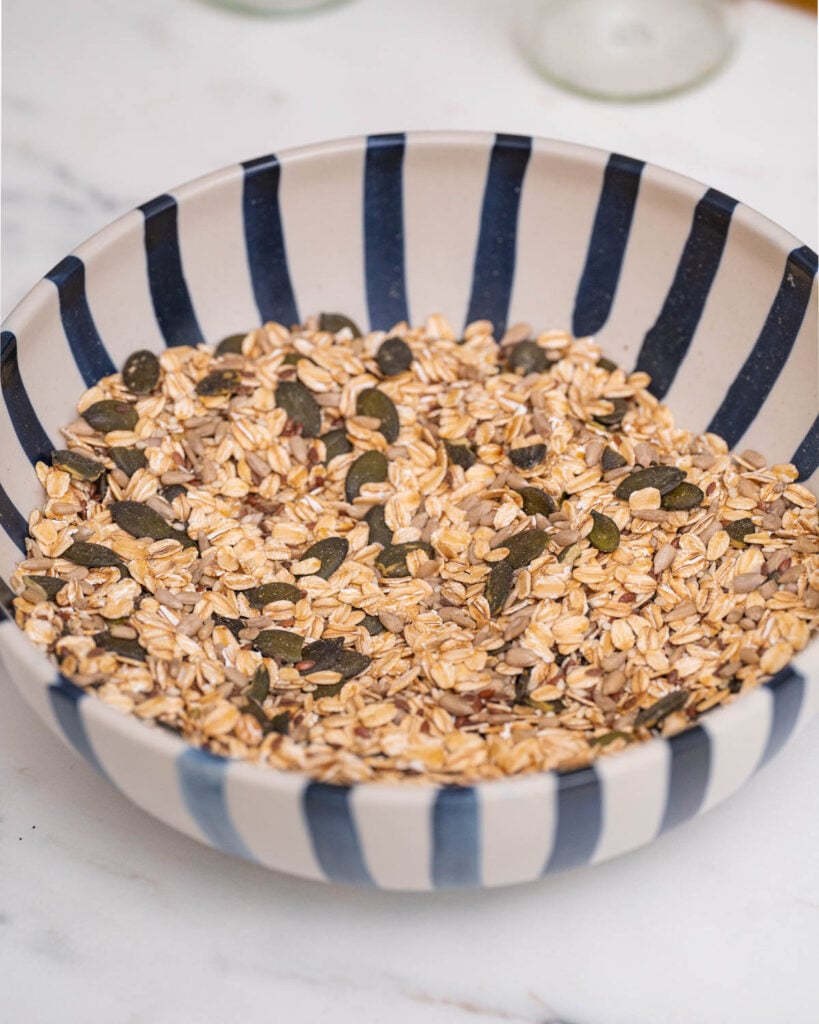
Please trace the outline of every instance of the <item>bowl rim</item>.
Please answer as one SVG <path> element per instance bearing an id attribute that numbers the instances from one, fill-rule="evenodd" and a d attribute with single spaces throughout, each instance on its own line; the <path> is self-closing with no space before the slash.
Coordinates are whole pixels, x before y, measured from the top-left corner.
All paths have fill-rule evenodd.
<path id="1" fill-rule="evenodd" d="M 602 761 L 624 771 L 651 763 L 650 752 L 674 747 L 680 739 L 684 743 L 703 721 L 734 720 L 739 724 L 751 700 L 766 691 L 772 695 L 795 678 L 810 678 L 810 666 L 819 663 L 819 638 L 815 639 L 780 672 L 731 703 L 710 708 L 687 728 L 669 737 L 657 735 L 579 767 L 565 770 L 555 768 L 462 783 L 432 782 L 419 775 L 400 781 L 363 780 L 352 783 L 319 783 L 341 791 L 365 787 L 392 801 L 397 796 L 445 790 L 501 791 L 512 788 L 519 795 L 552 787 L 556 794 L 594 781 L 594 766 Z M 613 152 L 599 147 L 543 136 L 454 129 L 450 130 L 418 130 L 347 136 L 288 148 L 223 166 L 165 190 L 180 202 L 207 194 L 242 175 L 246 166 L 274 162 L 280 166 L 361 151 L 372 140 L 387 145 L 403 140 L 426 148 L 473 147 L 483 153 L 502 140 L 510 144 L 529 141 L 536 150 L 595 167 L 604 167 Z M 207 751 L 169 730 L 144 722 L 131 713 L 120 711 L 72 682 L 30 641 L 10 616 L 6 623 L 0 613 L 0 649 L 7 646 L 34 670 L 25 681 L 11 678 L 17 687 L 37 684 L 43 688 L 58 687 L 76 701 L 93 700 L 98 718 L 124 739 L 158 755 L 175 759 L 187 751 L 198 750 L 230 766 L 231 774 L 256 787 L 289 790 L 295 778 L 313 784 L 321 782 L 307 770 L 281 769 Z M 797 248 L 811 250 L 794 235 L 751 206 L 739 202 L 747 216 L 747 228 L 786 254 Z M 135 208 L 123 213 L 88 237 L 68 254 L 84 260 L 98 254 L 123 234 L 132 230 Z M 50 283 L 44 276 L 23 296 L 4 319 L 0 327 L 18 330 L 38 314 L 47 293 L 50 297 Z M 643 167 L 651 169 L 655 186 L 699 200 L 709 187 L 698 180 L 646 160 Z"/>

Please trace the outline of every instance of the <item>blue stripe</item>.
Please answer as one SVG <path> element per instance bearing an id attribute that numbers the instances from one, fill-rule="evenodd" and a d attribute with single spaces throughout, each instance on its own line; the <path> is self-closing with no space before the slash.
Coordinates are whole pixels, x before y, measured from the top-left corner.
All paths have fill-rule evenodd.
<path id="1" fill-rule="evenodd" d="M 27 521 L 19 511 L 1 484 L 0 487 L 0 526 L 24 556 L 26 552 L 25 540 L 28 535 L 28 528 Z"/>
<path id="2" fill-rule="evenodd" d="M 439 790 L 432 809 L 432 837 L 433 843 L 431 869 L 431 876 L 434 887 L 453 887 L 476 886 L 481 884 L 481 855 L 479 805 L 476 791 L 469 787 L 452 787 Z"/>
<path id="3" fill-rule="evenodd" d="M 190 748 L 176 759 L 177 776 L 183 801 L 187 810 L 209 842 L 220 850 L 251 860 L 255 860 L 233 824 L 227 804 L 225 789 L 225 777 L 230 761 L 205 750 Z"/>
<path id="4" fill-rule="evenodd" d="M 400 321 L 410 321 L 406 293 L 403 206 L 403 164 L 405 148 L 405 136 L 401 133 L 368 136 L 365 163 L 363 205 L 365 254 L 365 276 L 369 316 L 371 329 L 388 329 Z"/>
<path id="5" fill-rule="evenodd" d="M 289 272 L 279 203 L 280 165 L 275 155 L 268 155 L 242 163 L 244 174 L 242 203 L 245 240 L 249 268 L 254 295 L 262 322 L 275 321 L 288 327 L 300 321 Z"/>
<path id="6" fill-rule="evenodd" d="M 178 206 L 173 196 L 165 194 L 157 197 L 138 207 L 144 216 L 144 235 L 148 280 L 153 307 L 160 330 L 168 346 L 185 345 L 195 346 L 205 341 L 195 313 L 183 271 L 178 231 Z"/>
<path id="7" fill-rule="evenodd" d="M 573 317 L 573 332 L 577 338 L 593 334 L 602 328 L 609 316 L 620 275 L 637 199 L 644 162 L 613 153 L 607 163 L 584 268 L 576 295 Z"/>
<path id="8" fill-rule="evenodd" d="M 466 323 L 481 319 L 488 319 L 494 324 L 496 337 L 500 337 L 505 331 L 515 274 L 518 216 L 523 183 L 532 147 L 531 137 L 497 134 L 490 159 L 484 194 L 477 249 L 474 263 L 472 286 L 466 319 Z"/>
<path id="9" fill-rule="evenodd" d="M 330 881 L 362 885 L 374 885 L 373 881 L 365 862 L 360 841 L 350 805 L 351 787 L 312 782 L 306 788 L 303 794 L 303 810 L 315 855 L 325 875 Z"/>
<path id="10" fill-rule="evenodd" d="M 116 372 L 116 368 L 104 345 L 95 325 L 88 303 L 85 290 L 85 266 L 78 257 L 69 254 L 46 275 L 46 279 L 51 281 L 57 286 L 61 322 L 77 367 L 86 385 L 90 387 L 103 377 Z"/>
<path id="11" fill-rule="evenodd" d="M 558 775 L 557 806 L 557 822 L 554 843 L 543 873 L 555 872 L 588 863 L 593 855 L 601 833 L 603 816 L 601 782 L 594 768 L 590 766 Z"/>
<path id="12" fill-rule="evenodd" d="M 819 416 L 817 416 L 790 461 L 797 467 L 799 480 L 805 480 L 811 477 L 819 465 Z"/>
<path id="13" fill-rule="evenodd" d="M 697 725 L 667 740 L 670 750 L 669 786 L 665 810 L 660 831 L 665 831 L 695 816 L 701 807 L 709 781 L 711 762 L 711 749 L 708 734 L 701 726 Z"/>
<path id="14" fill-rule="evenodd" d="M 659 399 L 666 395 L 690 347 L 723 255 L 732 217 L 738 201 L 710 188 L 695 208 L 692 225 L 676 270 L 672 284 L 657 320 L 645 336 L 636 364 L 636 370 L 648 373 L 652 378 L 649 390 Z"/>
<path id="15" fill-rule="evenodd" d="M 778 291 L 759 337 L 736 378 L 729 388 L 721 405 L 708 426 L 707 431 L 720 434 L 732 449 L 750 426 L 772 389 L 788 359 L 806 314 L 817 269 L 817 255 L 806 247 L 802 247 L 789 254 Z"/>
<path id="16" fill-rule="evenodd" d="M 57 674 L 57 681 L 48 686 L 48 695 L 53 713 L 65 737 L 83 758 L 103 776 L 107 778 L 107 774 L 98 759 L 89 739 L 80 709 L 83 701 L 89 698 L 82 689 L 61 674 Z"/>
<path id="17" fill-rule="evenodd" d="M 804 697 L 805 679 L 800 673 L 790 666 L 786 666 L 766 684 L 772 695 L 773 701 L 773 712 L 770 730 L 766 746 L 761 756 L 757 769 L 761 767 L 774 757 L 782 748 L 793 732 L 799 718 Z"/>
<path id="18" fill-rule="evenodd" d="M 3 331 L 0 335 L 0 383 L 10 419 L 21 447 L 33 465 L 38 461 L 48 461 L 54 446 L 42 426 L 34 410 L 21 377 L 17 355 L 17 340 L 13 332 Z"/>

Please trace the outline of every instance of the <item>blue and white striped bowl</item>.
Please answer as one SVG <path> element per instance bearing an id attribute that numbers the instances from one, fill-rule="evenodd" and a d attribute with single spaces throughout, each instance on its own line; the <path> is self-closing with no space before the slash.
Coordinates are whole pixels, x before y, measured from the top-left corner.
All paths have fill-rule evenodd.
<path id="1" fill-rule="evenodd" d="M 27 512 L 42 500 L 32 465 L 49 454 L 84 387 L 118 367 L 133 349 L 208 342 L 268 320 L 292 323 L 312 312 L 335 308 L 376 329 L 442 311 L 456 324 L 489 317 L 499 329 L 518 320 L 596 335 L 609 357 L 652 373 L 654 393 L 668 402 L 683 426 L 721 433 L 732 444 L 760 449 L 774 461 L 795 461 L 803 480 L 818 481 L 816 255 L 780 228 L 724 194 L 638 160 L 548 140 L 466 133 L 410 133 L 328 143 L 234 165 L 160 196 L 119 219 L 59 263 L 12 312 L 3 329 L 0 482 L 0 573 L 7 577 L 23 551 Z M 571 773 L 548 773 L 466 787 L 360 785 L 341 788 L 212 756 L 107 707 L 60 676 L 11 623 L 0 627 L 4 660 L 21 693 L 52 728 L 138 805 L 179 830 L 223 850 L 304 877 L 403 889 L 511 884 L 623 853 L 722 801 L 777 752 L 819 706 L 815 643 L 766 685 L 669 741 L 656 739 Z"/>

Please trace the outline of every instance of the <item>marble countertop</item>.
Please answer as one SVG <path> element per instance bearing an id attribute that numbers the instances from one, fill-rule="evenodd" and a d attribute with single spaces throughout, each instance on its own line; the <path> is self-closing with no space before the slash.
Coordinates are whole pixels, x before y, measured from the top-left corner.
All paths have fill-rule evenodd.
<path id="1" fill-rule="evenodd" d="M 0 674 L 0 949 L 3 1019 L 29 1023 L 181 1024 L 216 1021 L 313 1021 L 445 1024 L 569 1021 L 578 1024 L 713 1024 L 816 1021 L 819 1004 L 819 722 L 814 722 L 778 759 L 725 805 L 620 860 L 508 890 L 406 896 L 295 881 L 225 857 L 173 832 L 142 813 L 58 743 Z M 638 104 L 605 104 L 568 95 L 540 79 L 522 60 L 512 32 L 527 0 L 350 0 L 309 16 L 263 19 L 243 17 L 196 0 L 5 0 L 3 7 L 3 312 L 67 252 L 117 215 L 175 184 L 236 160 L 324 138 L 391 130 L 456 127 L 547 135 L 615 150 L 687 173 L 759 209 L 815 249 L 817 243 L 816 24 L 811 15 L 765 0 L 738 3 L 739 35 L 733 59 L 712 81 L 670 100 Z"/>

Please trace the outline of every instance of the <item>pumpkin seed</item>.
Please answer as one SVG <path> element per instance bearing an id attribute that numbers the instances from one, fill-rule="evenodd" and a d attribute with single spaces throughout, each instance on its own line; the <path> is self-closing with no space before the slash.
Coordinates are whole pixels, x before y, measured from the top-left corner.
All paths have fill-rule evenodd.
<path id="1" fill-rule="evenodd" d="M 746 548 L 745 535 L 756 532 L 756 528 L 753 522 L 750 518 L 745 517 L 734 521 L 725 525 L 724 528 L 729 537 L 731 546 L 738 548 Z"/>
<path id="2" fill-rule="evenodd" d="M 673 466 L 658 465 L 640 469 L 630 474 L 621 481 L 615 491 L 616 498 L 627 502 L 629 497 L 635 491 L 651 487 L 656 488 L 662 496 L 677 487 L 683 480 L 685 475 L 683 471 Z"/>
<path id="3" fill-rule="evenodd" d="M 285 355 L 282 361 L 282 366 L 296 366 L 300 360 L 306 357 L 297 352 L 290 352 Z"/>
<path id="4" fill-rule="evenodd" d="M 361 338 L 361 332 L 356 323 L 349 318 L 342 314 L 336 313 L 321 313 L 319 319 L 319 330 L 335 334 L 346 328 L 350 329 L 354 338 Z"/>
<path id="5" fill-rule="evenodd" d="M 286 710 L 270 719 L 266 728 L 268 732 L 275 733 L 282 735 L 286 735 L 289 731 L 290 715 L 290 711 Z"/>
<path id="6" fill-rule="evenodd" d="M 302 674 L 306 674 L 334 669 L 339 654 L 343 647 L 343 637 L 323 638 L 306 645 L 302 651 L 300 661 L 307 666 L 300 669 Z"/>
<path id="7" fill-rule="evenodd" d="M 101 433 L 107 433 L 115 431 L 132 431 L 138 422 L 138 414 L 134 405 L 126 401 L 107 399 L 92 404 L 81 415 L 92 428 Z"/>
<path id="8" fill-rule="evenodd" d="M 494 617 L 501 613 L 511 592 L 514 574 L 514 569 L 511 563 L 506 559 L 499 562 L 494 563 L 487 579 L 484 590 L 484 595 L 489 606 L 490 615 Z"/>
<path id="9" fill-rule="evenodd" d="M 385 521 L 385 511 L 383 505 L 374 505 L 367 513 L 364 518 L 369 528 L 368 543 L 373 544 L 379 544 L 383 547 L 387 547 L 392 543 L 393 535 L 392 531 L 387 525 Z"/>
<path id="10" fill-rule="evenodd" d="M 248 692 L 249 697 L 261 704 L 265 700 L 269 693 L 270 687 L 270 677 L 268 669 L 264 664 L 260 664 L 256 669 Z"/>
<path id="11" fill-rule="evenodd" d="M 345 538 L 329 537 L 315 543 L 307 549 L 302 556 L 303 560 L 311 558 L 318 558 L 321 563 L 320 570 L 315 574 L 327 580 L 340 566 L 344 561 L 348 553 L 349 543 Z"/>
<path id="12" fill-rule="evenodd" d="M 619 425 L 628 409 L 628 405 L 625 399 L 619 397 L 607 398 L 612 404 L 613 408 L 612 412 L 595 416 L 594 421 L 600 425 L 609 428 L 615 427 Z"/>
<path id="13" fill-rule="evenodd" d="M 618 365 L 610 359 L 601 356 L 598 360 L 596 365 L 610 373 L 614 372 L 618 369 Z"/>
<path id="14" fill-rule="evenodd" d="M 388 578 L 397 578 L 409 575 L 409 570 L 407 564 L 407 557 L 412 551 L 423 550 L 431 558 L 434 554 L 433 548 L 428 543 L 420 541 L 410 541 L 402 543 L 391 545 L 383 549 L 376 558 L 375 563 L 382 575 Z"/>
<path id="15" fill-rule="evenodd" d="M 666 510 L 675 511 L 688 510 L 701 504 L 704 499 L 704 493 L 699 487 L 687 481 L 683 481 L 676 487 L 662 496 L 661 501 L 661 507 Z"/>
<path id="16" fill-rule="evenodd" d="M 542 443 L 537 443 L 532 445 L 511 449 L 508 454 L 510 459 L 515 466 L 522 469 L 531 469 L 543 461 L 546 454 L 546 445 Z"/>
<path id="17" fill-rule="evenodd" d="M 558 563 L 571 565 L 581 555 L 582 547 L 578 542 L 565 546 L 557 555 L 557 559 Z"/>
<path id="18" fill-rule="evenodd" d="M 236 640 L 241 642 L 240 633 L 245 627 L 245 623 L 240 618 L 234 618 L 213 614 L 212 619 L 214 626 L 223 626 L 229 630 Z"/>
<path id="19" fill-rule="evenodd" d="M 108 453 L 117 468 L 130 477 L 139 470 L 147 467 L 147 459 L 143 450 L 133 447 L 124 447 L 116 446 L 110 448 Z"/>
<path id="20" fill-rule="evenodd" d="M 107 630 L 93 635 L 93 639 L 97 647 L 116 654 L 121 657 L 131 660 L 144 661 L 147 653 L 138 640 L 114 636 Z"/>
<path id="21" fill-rule="evenodd" d="M 196 386 L 196 393 L 204 397 L 223 396 L 235 394 L 240 389 L 242 381 L 240 372 L 235 369 L 223 369 L 213 371 L 200 380 Z"/>
<path id="22" fill-rule="evenodd" d="M 40 601 L 53 601 L 66 584 L 66 581 L 59 578 L 41 575 L 24 575 L 23 578 L 28 588 L 36 592 L 40 597 Z"/>
<path id="23" fill-rule="evenodd" d="M 345 684 L 346 680 L 342 679 L 334 683 L 319 685 L 312 691 L 312 695 L 315 700 L 331 697 L 338 695 Z"/>
<path id="24" fill-rule="evenodd" d="M 303 437 L 317 437 L 321 427 L 321 409 L 308 389 L 300 381 L 283 381 L 278 384 L 275 394 L 276 405 L 285 410 L 289 419 L 300 425 L 302 429 L 301 433 Z"/>
<path id="25" fill-rule="evenodd" d="M 379 483 L 385 481 L 388 475 L 388 465 L 387 460 L 383 453 L 374 450 L 361 454 L 349 467 L 345 481 L 345 495 L 348 503 L 352 503 L 365 483 Z"/>
<path id="26" fill-rule="evenodd" d="M 514 703 L 523 703 L 528 697 L 531 673 L 531 669 L 525 667 L 516 677 L 514 685 Z"/>
<path id="27" fill-rule="evenodd" d="M 381 372 L 385 376 L 395 376 L 408 370 L 412 362 L 412 352 L 408 344 L 400 338 L 393 337 L 385 340 L 379 348 L 375 358 Z"/>
<path id="28" fill-rule="evenodd" d="M 371 663 L 371 658 L 359 652 L 352 650 L 342 650 L 339 655 L 334 666 L 334 670 L 340 672 L 342 676 L 342 682 L 354 677 L 365 671 Z"/>
<path id="29" fill-rule="evenodd" d="M 395 405 L 385 393 L 374 387 L 363 391 L 357 396 L 356 410 L 359 415 L 375 418 L 379 421 L 379 430 L 390 445 L 396 441 L 400 430 L 400 424 L 398 415 Z"/>
<path id="30" fill-rule="evenodd" d="M 533 373 L 542 373 L 550 366 L 549 361 L 544 350 L 534 340 L 524 340 L 512 347 L 507 358 L 507 367 L 509 371 L 524 376 Z"/>
<path id="31" fill-rule="evenodd" d="M 166 519 L 153 509 L 143 503 L 134 501 L 121 501 L 112 503 L 109 507 L 113 521 L 130 535 L 137 538 L 147 537 L 153 540 L 173 539 L 178 541 L 185 547 L 195 546 L 195 542 L 183 531 L 175 529 Z"/>
<path id="32" fill-rule="evenodd" d="M 523 703 L 528 706 L 547 714 L 556 714 L 565 709 L 565 703 L 562 699 L 558 698 L 552 701 L 538 701 L 528 696 Z"/>
<path id="33" fill-rule="evenodd" d="M 587 538 L 592 545 L 600 551 L 606 553 L 614 551 L 620 544 L 620 531 L 616 524 L 610 517 L 592 510 L 591 514 L 593 521 L 593 526 Z"/>
<path id="34" fill-rule="evenodd" d="M 248 696 L 248 703 L 239 709 L 244 714 L 249 714 L 254 717 L 261 727 L 264 734 L 268 731 L 270 720 L 261 704 L 251 696 Z"/>
<path id="35" fill-rule="evenodd" d="M 257 636 L 252 642 L 252 646 L 264 656 L 281 662 L 296 663 L 300 661 L 304 644 L 304 638 L 297 634 L 283 629 L 270 629 L 260 631 Z"/>
<path id="36" fill-rule="evenodd" d="M 627 461 L 620 453 L 610 447 L 606 447 L 601 454 L 601 467 L 603 472 L 608 472 L 626 465 Z"/>
<path id="37" fill-rule="evenodd" d="M 459 466 L 465 470 L 474 465 L 477 460 L 477 456 L 472 446 L 467 443 L 444 441 L 449 463 Z"/>
<path id="38" fill-rule="evenodd" d="M 618 739 L 622 739 L 630 743 L 634 737 L 629 734 L 619 730 L 613 730 L 592 739 L 589 741 L 593 745 L 604 747 Z"/>
<path id="39" fill-rule="evenodd" d="M 228 336 L 222 339 L 215 348 L 215 356 L 221 356 L 229 354 L 242 354 L 242 346 L 245 334 L 237 333 Z"/>
<path id="40" fill-rule="evenodd" d="M 159 379 L 160 373 L 160 364 L 155 354 L 147 350 L 140 350 L 131 354 L 125 361 L 122 371 L 122 380 L 126 387 L 134 394 L 147 394 L 154 390 Z"/>
<path id="41" fill-rule="evenodd" d="M 349 453 L 353 450 L 353 446 L 348 437 L 345 429 L 342 427 L 327 432 L 318 438 L 325 444 L 325 463 L 329 463 L 333 459 L 340 455 Z"/>
<path id="42" fill-rule="evenodd" d="M 105 466 L 96 460 L 68 450 L 58 450 L 51 453 L 51 461 L 54 468 L 68 472 L 73 479 L 91 482 L 99 478 L 105 471 Z"/>
<path id="43" fill-rule="evenodd" d="M 541 555 L 545 549 L 548 542 L 548 536 L 545 531 L 537 528 L 531 528 L 517 533 L 503 542 L 503 546 L 509 550 L 506 560 L 516 570 L 529 564 Z"/>
<path id="44" fill-rule="evenodd" d="M 244 592 L 251 607 L 260 609 L 273 602 L 286 601 L 296 604 L 301 598 L 302 592 L 298 587 L 285 582 L 274 581 L 251 589 Z"/>
<path id="45" fill-rule="evenodd" d="M 650 729 L 655 727 L 670 714 L 683 709 L 687 701 L 688 695 L 686 691 L 678 690 L 664 696 L 648 707 L 641 710 L 636 717 L 634 722 L 635 728 L 644 727 Z"/>
<path id="46" fill-rule="evenodd" d="M 363 619 L 357 624 L 365 628 L 369 635 L 373 636 L 378 635 L 383 632 L 385 628 L 377 616 L 370 615 L 365 613 L 364 619 Z"/>
<path id="47" fill-rule="evenodd" d="M 110 549 L 100 544 L 79 541 L 74 543 L 60 556 L 76 564 L 89 568 L 104 567 L 118 567 L 122 576 L 131 576 L 122 558 Z"/>
<path id="48" fill-rule="evenodd" d="M 556 504 L 553 498 L 546 492 L 539 488 L 527 486 L 519 489 L 517 493 L 521 495 L 523 502 L 522 508 L 526 515 L 535 515 L 540 514 L 546 516 L 553 514 L 556 510 Z"/>
<path id="49" fill-rule="evenodd" d="M 171 503 L 180 495 L 186 493 L 187 489 L 183 484 L 172 484 L 162 489 L 160 493 L 165 500 Z"/>

